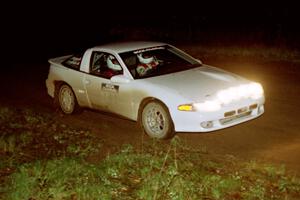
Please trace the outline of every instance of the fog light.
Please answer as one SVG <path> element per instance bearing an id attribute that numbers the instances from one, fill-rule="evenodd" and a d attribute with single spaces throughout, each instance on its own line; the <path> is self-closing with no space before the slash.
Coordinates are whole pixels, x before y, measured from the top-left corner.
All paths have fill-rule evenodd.
<path id="1" fill-rule="evenodd" d="M 211 121 L 204 121 L 206 122 L 201 122 L 201 126 L 204 128 L 212 128 L 213 126 L 213 122 Z"/>

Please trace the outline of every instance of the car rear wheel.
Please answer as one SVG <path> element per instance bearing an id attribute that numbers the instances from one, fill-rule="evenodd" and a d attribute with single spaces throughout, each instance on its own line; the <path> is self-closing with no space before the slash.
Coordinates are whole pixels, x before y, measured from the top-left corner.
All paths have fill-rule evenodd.
<path id="1" fill-rule="evenodd" d="M 59 88 L 58 95 L 58 102 L 61 109 L 63 113 L 68 114 L 73 114 L 77 109 L 78 111 L 79 107 L 75 96 L 70 86 L 64 84 Z"/>
<path id="2" fill-rule="evenodd" d="M 154 100 L 147 103 L 142 109 L 140 121 L 143 129 L 145 133 L 151 137 L 161 139 L 166 139 L 171 138 L 173 137 L 175 133 L 173 123 L 168 110 L 163 104 L 158 101 Z"/>

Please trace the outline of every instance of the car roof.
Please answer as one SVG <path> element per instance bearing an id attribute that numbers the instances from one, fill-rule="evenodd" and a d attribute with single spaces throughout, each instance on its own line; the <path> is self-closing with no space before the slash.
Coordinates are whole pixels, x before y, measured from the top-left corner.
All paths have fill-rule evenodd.
<path id="1" fill-rule="evenodd" d="M 104 50 L 109 51 L 113 51 L 117 53 L 121 53 L 125 52 L 132 51 L 140 49 L 148 48 L 156 46 L 160 46 L 167 45 L 166 43 L 161 42 L 143 41 L 134 41 L 130 42 L 125 42 L 111 43 L 93 47 L 93 50 L 100 50 L 98 51 Z"/>

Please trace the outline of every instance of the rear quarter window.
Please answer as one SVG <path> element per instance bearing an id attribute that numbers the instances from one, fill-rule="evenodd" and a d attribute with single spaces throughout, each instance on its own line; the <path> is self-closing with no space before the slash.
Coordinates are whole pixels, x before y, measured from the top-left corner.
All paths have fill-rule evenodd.
<path id="1" fill-rule="evenodd" d="M 82 58 L 82 57 L 81 53 L 80 55 L 73 55 L 64 61 L 63 62 L 62 64 L 67 67 L 70 68 L 74 69 L 79 70 Z"/>

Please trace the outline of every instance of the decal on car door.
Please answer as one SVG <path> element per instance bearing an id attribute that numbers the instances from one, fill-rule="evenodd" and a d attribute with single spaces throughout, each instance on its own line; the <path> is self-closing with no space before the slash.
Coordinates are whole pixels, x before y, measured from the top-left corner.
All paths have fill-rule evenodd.
<path id="1" fill-rule="evenodd" d="M 110 84 L 106 83 L 102 83 L 101 86 L 101 90 L 105 91 L 114 92 L 118 93 L 119 91 L 119 86 L 117 85 Z"/>

